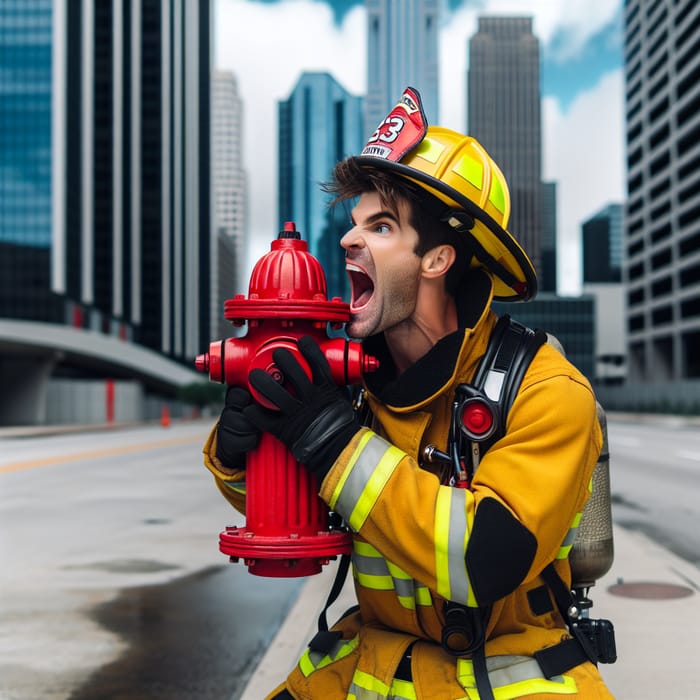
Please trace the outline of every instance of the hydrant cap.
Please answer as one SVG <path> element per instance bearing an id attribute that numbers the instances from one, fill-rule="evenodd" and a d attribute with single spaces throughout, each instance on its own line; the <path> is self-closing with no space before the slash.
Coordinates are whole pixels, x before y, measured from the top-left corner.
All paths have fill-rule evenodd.
<path id="1" fill-rule="evenodd" d="M 272 242 L 270 251 L 257 262 L 253 270 L 249 285 L 249 298 L 270 299 L 291 299 L 306 300 L 319 299 L 318 294 L 322 295 L 323 299 L 327 299 L 327 291 L 325 275 L 319 261 L 308 252 L 308 244 L 304 240 L 293 238 L 278 238 Z"/>
<path id="2" fill-rule="evenodd" d="M 309 252 L 307 242 L 301 239 L 292 222 L 287 222 L 279 237 L 272 241 L 270 251 L 259 259 L 253 269 L 249 285 L 249 296 L 247 300 L 238 298 L 227 300 L 224 305 L 225 317 L 235 322 L 247 319 L 282 318 L 305 318 L 309 320 L 337 322 L 342 323 L 349 320 L 349 304 L 336 299 L 328 300 L 325 274 L 320 262 Z"/>

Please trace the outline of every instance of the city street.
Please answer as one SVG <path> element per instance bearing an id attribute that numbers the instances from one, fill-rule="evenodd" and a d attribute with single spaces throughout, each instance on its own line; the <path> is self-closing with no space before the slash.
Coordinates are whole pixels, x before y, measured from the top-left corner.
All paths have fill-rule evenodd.
<path id="1" fill-rule="evenodd" d="M 656 417 L 641 421 L 635 417 L 609 419 L 609 438 L 611 458 L 611 489 L 613 497 L 613 515 L 616 522 L 632 529 L 641 531 L 682 558 L 700 567 L 700 505 L 698 501 L 700 490 L 700 433 L 698 423 L 675 417 Z"/>
<path id="2" fill-rule="evenodd" d="M 71 700 L 168 698 L 218 700 L 238 697 L 299 592 L 303 581 L 252 577 L 242 564 L 230 564 L 218 551 L 218 533 L 226 525 L 243 522 L 221 498 L 201 462 L 201 449 L 210 421 L 189 422 L 41 437 L 0 437 L 0 700 Z M 700 485 L 700 435 L 683 420 L 663 417 L 641 421 L 622 416 L 609 419 L 613 513 L 617 525 L 637 529 L 697 566 L 700 561 L 697 496 Z"/>
<path id="3" fill-rule="evenodd" d="M 222 498 L 202 463 L 201 448 L 212 421 L 208 421 L 66 435 L 0 440 L 0 700 L 184 699 L 217 700 L 230 697 L 246 680 L 256 656 L 263 652 L 298 590 L 301 581 L 252 578 L 242 564 L 231 564 L 218 550 L 218 533 L 227 525 L 243 522 Z"/>

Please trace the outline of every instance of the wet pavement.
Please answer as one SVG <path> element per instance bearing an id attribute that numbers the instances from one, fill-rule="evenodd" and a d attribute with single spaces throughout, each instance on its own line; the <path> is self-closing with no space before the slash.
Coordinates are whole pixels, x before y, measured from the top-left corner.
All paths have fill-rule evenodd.
<path id="1" fill-rule="evenodd" d="M 97 607 L 90 615 L 95 622 L 124 641 L 127 648 L 118 659 L 100 668 L 79 688 L 69 696 L 69 700 L 152 700 L 156 699 L 195 700 L 235 700 L 243 691 L 250 676 L 301 589 L 303 579 L 271 579 L 251 576 L 242 565 L 227 565 L 220 567 L 212 567 L 167 584 L 124 589 L 116 598 Z"/>

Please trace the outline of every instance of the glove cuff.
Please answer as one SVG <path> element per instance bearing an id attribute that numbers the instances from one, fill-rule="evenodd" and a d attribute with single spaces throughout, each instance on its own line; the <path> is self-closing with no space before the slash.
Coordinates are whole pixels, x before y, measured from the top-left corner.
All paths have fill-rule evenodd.
<path id="1" fill-rule="evenodd" d="M 296 460 L 305 465 L 307 469 L 316 475 L 320 483 L 326 475 L 339 455 L 352 438 L 361 427 L 356 419 L 355 413 L 351 405 L 348 403 L 343 405 L 340 414 L 337 403 L 328 407 L 318 415 L 291 447 L 291 451 Z"/>

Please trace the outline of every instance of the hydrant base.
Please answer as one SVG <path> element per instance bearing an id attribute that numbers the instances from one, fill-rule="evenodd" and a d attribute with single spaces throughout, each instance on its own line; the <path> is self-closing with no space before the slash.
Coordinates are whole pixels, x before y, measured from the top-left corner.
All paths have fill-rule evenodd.
<path id="1" fill-rule="evenodd" d="M 257 535 L 252 531 L 236 527 L 229 527 L 220 534 L 219 550 L 235 560 L 243 559 L 251 574 L 262 576 L 286 578 L 307 576 L 320 573 L 322 566 L 339 555 L 352 553 L 352 535 L 345 531 L 324 531 L 314 535 L 300 535 L 296 534 L 277 536 Z"/>

